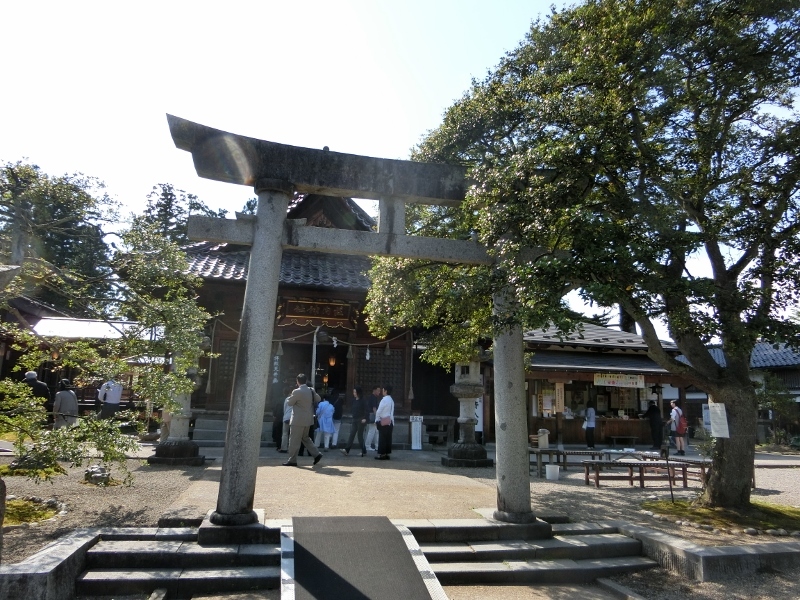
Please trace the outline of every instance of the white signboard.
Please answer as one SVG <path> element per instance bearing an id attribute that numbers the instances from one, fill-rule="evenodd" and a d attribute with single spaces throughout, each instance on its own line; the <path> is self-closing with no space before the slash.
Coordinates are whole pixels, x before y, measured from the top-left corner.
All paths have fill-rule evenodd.
<path id="1" fill-rule="evenodd" d="M 725 405 L 721 403 L 711 403 L 708 405 L 709 409 L 709 413 L 711 429 L 711 435 L 716 438 L 730 438 Z"/>
<path id="2" fill-rule="evenodd" d="M 594 373 L 594 385 L 601 386 L 635 388 L 645 388 L 644 375 L 610 374 L 604 374 Z"/>
<path id="3" fill-rule="evenodd" d="M 411 426 L 411 450 L 422 450 L 422 431 L 423 417 L 420 415 L 411 415 L 409 419 Z"/>
<path id="4" fill-rule="evenodd" d="M 564 383 L 558 382 L 555 385 L 555 394 L 554 411 L 557 413 L 563 413 L 564 411 L 565 398 L 564 389 Z"/>
<path id="5" fill-rule="evenodd" d="M 483 432 L 483 396 L 475 398 L 475 406 L 474 415 L 476 420 L 475 429 L 476 432 Z"/>

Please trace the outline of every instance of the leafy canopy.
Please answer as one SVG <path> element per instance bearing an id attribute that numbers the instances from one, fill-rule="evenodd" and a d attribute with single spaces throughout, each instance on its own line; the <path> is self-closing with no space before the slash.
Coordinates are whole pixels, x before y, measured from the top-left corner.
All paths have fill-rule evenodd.
<path id="1" fill-rule="evenodd" d="M 460 323 L 486 323 L 490 292 L 504 291 L 512 310 L 490 320 L 494 328 L 513 322 L 529 327 L 550 321 L 562 330 L 575 326 L 562 301 L 565 290 L 577 289 L 585 300 L 604 306 L 618 305 L 641 329 L 651 359 L 726 405 L 731 438 L 715 440 L 714 467 L 700 502 L 716 506 L 742 507 L 750 503 L 750 480 L 741 465 L 753 462 L 757 401 L 750 375 L 750 356 L 757 339 L 800 344 L 800 326 L 784 317 L 797 303 L 800 286 L 799 144 L 797 92 L 800 79 L 800 8 L 795 0 L 590 0 L 534 23 L 525 41 L 447 111 L 441 125 L 426 136 L 413 155 L 416 160 L 465 164 L 474 182 L 461 208 L 411 212 L 407 230 L 435 229 L 440 218 L 442 236 L 474 235 L 498 256 L 496 271 L 460 268 L 449 274 L 440 267 L 387 259 L 378 262 L 371 276 L 384 287 L 372 291 L 367 309 L 377 329 L 425 322 L 454 333 Z M 657 339 L 656 322 L 664 322 L 687 363 L 670 357 Z M 711 340 L 720 342 L 725 364 L 718 364 L 706 347 Z M 438 353 L 457 361 L 463 346 L 456 343 Z M 522 249 L 544 247 L 547 251 L 536 260 L 527 260 Z"/>
<path id="2" fill-rule="evenodd" d="M 561 297 L 565 289 L 577 288 L 586 299 L 607 307 L 618 303 L 637 320 L 656 360 L 707 388 L 719 382 L 718 368 L 704 348 L 711 338 L 722 339 L 729 363 L 746 362 L 757 338 L 791 340 L 799 328 L 782 316 L 798 299 L 798 150 L 800 142 L 795 96 L 800 77 L 800 21 L 796 1 L 597 1 L 553 13 L 547 21 L 534 22 L 525 41 L 448 110 L 441 125 L 427 135 L 413 155 L 418 160 L 466 164 L 475 183 L 461 209 L 425 208 L 409 212 L 408 230 L 451 237 L 470 233 L 496 252 L 523 310 L 517 318 L 532 324 L 549 320 L 569 327 Z M 373 274 L 384 285 L 371 298 L 370 311 L 377 323 L 408 321 L 438 305 L 428 296 L 424 302 L 409 300 L 420 265 L 385 259 Z M 659 349 L 654 324 L 665 320 L 672 336 L 694 367 L 675 362 Z M 436 293 L 418 278 L 419 294 L 435 294 L 444 304 L 454 292 L 447 277 Z M 518 260 L 523 246 L 562 250 L 533 261 Z M 473 278 L 473 268 L 460 281 L 487 299 L 485 276 Z M 453 308 L 452 321 L 464 320 Z"/>
<path id="3" fill-rule="evenodd" d="M 79 173 L 54 177 L 41 172 L 38 166 L 19 162 L 0 165 L 0 263 L 22 265 L 27 275 L 18 282 L 27 284 L 14 290 L 18 296 L 42 301 L 71 314 L 86 316 L 98 307 L 95 302 L 109 298 L 110 252 L 101 226 L 116 221 L 116 204 L 103 191 L 104 185 L 96 179 Z M 63 294 L 68 288 L 71 294 Z"/>

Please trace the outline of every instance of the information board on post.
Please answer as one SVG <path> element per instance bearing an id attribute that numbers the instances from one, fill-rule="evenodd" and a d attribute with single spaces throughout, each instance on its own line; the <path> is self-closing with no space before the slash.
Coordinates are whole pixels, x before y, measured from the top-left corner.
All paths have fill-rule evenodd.
<path id="1" fill-rule="evenodd" d="M 555 392 L 554 413 L 563 413 L 565 404 L 565 397 L 564 382 L 556 382 L 555 385 Z"/>
<path id="2" fill-rule="evenodd" d="M 422 430 L 423 416 L 419 415 L 411 415 L 409 419 L 411 427 L 411 450 L 422 450 Z"/>
<path id="3" fill-rule="evenodd" d="M 720 403 L 710 403 L 708 404 L 711 429 L 711 435 L 716 438 L 730 438 L 727 420 L 726 408 L 724 404 Z"/>

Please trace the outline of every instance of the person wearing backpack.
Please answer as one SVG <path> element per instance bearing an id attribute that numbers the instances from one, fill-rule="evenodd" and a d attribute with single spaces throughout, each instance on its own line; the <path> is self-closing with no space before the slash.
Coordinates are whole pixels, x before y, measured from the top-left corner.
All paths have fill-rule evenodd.
<path id="1" fill-rule="evenodd" d="M 678 400 L 671 400 L 670 404 L 672 408 L 670 414 L 670 418 L 668 422 L 670 426 L 670 433 L 676 445 L 676 455 L 683 456 L 685 455 L 686 442 L 685 438 L 687 431 L 687 419 L 678 405 Z"/>

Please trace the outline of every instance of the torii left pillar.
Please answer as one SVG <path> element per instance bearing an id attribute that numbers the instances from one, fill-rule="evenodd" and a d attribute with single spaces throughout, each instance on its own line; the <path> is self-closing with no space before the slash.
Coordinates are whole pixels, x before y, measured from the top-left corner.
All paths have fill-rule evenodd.
<path id="1" fill-rule="evenodd" d="M 234 373 L 234 379 L 217 505 L 209 519 L 214 525 L 227 526 L 249 525 L 258 522 L 258 516 L 253 509 L 262 426 L 262 421 L 269 382 L 269 370 L 265 368 L 265 358 L 270 356 L 273 336 L 282 254 L 281 240 L 289 202 L 294 194 L 291 183 L 275 180 L 259 180 L 254 187 L 258 197 L 258 205 L 253 226 L 253 237 L 240 331 L 240 339 Z"/>

